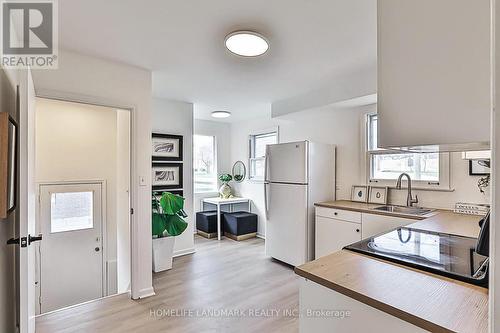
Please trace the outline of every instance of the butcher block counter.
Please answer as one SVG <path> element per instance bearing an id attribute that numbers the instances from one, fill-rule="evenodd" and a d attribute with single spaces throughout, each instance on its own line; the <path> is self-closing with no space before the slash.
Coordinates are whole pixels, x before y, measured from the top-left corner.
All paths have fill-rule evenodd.
<path id="1" fill-rule="evenodd" d="M 325 297 L 330 292 L 335 302 L 325 302 L 331 306 L 341 306 L 353 308 L 352 320 L 356 318 L 354 314 L 356 309 L 365 314 L 373 309 L 381 310 L 368 315 L 371 319 L 364 323 L 354 320 L 350 322 L 338 320 L 329 322 L 328 327 L 337 329 L 356 328 L 364 328 L 377 330 L 377 324 L 387 332 L 403 329 L 407 331 L 458 332 L 488 332 L 488 289 L 408 267 L 345 250 L 341 250 L 295 268 L 295 273 L 306 279 L 301 286 L 301 294 L 317 293 L 316 298 Z M 477 237 L 480 231 L 478 224 L 481 216 L 462 215 L 448 211 L 438 210 L 423 218 L 415 218 L 416 222 L 407 227 L 471 237 Z M 373 207 L 381 206 L 343 201 L 316 204 L 317 206 L 373 213 Z M 305 319 L 301 324 L 301 331 L 312 324 Z M 317 322 L 312 322 L 316 331 L 322 331 Z M 378 211 L 375 214 L 392 214 Z M 303 300 L 301 295 L 301 302 L 308 303 L 307 299 Z M 380 319 L 378 324 L 374 318 Z M 310 304 L 300 305 L 305 306 L 313 306 Z"/>

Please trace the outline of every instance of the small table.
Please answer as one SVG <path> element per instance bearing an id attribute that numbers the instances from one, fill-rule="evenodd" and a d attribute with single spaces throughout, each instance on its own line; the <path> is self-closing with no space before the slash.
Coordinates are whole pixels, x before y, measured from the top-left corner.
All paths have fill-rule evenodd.
<path id="1" fill-rule="evenodd" d="M 236 197 L 225 199 L 219 197 L 216 197 L 212 198 L 206 198 L 202 199 L 202 207 L 204 211 L 204 207 L 205 203 L 216 205 L 217 209 L 217 228 L 218 240 L 221 240 L 221 219 L 220 215 L 221 211 L 221 206 L 224 205 L 231 205 L 241 203 L 247 203 L 248 205 L 248 211 L 251 212 L 251 200 L 247 198 L 242 198 Z"/>

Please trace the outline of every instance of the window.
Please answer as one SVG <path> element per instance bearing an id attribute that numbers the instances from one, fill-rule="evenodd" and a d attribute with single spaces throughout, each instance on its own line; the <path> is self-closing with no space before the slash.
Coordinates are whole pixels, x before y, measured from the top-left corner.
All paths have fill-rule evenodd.
<path id="1" fill-rule="evenodd" d="M 217 192 L 217 176 L 216 153 L 216 139 L 214 136 L 194 135 L 193 143 L 194 157 L 193 165 L 194 171 L 194 189 L 195 193 L 213 192 Z"/>
<path id="2" fill-rule="evenodd" d="M 377 139 L 378 130 L 377 125 L 378 118 L 376 114 L 371 114 L 367 116 L 367 136 L 368 168 L 368 178 L 370 182 L 381 183 L 385 185 L 395 185 L 395 182 L 401 173 L 407 173 L 416 184 L 421 187 L 434 188 L 449 188 L 449 158 L 448 154 L 431 153 L 406 153 L 396 152 L 378 148 Z"/>
<path id="3" fill-rule="evenodd" d="M 278 138 L 277 131 L 273 131 L 260 134 L 250 135 L 249 142 L 249 179 L 254 180 L 264 180 L 265 160 L 266 146 L 272 144 L 278 143 Z"/>
<path id="4" fill-rule="evenodd" d="M 51 193 L 51 233 L 55 233 L 73 231 L 93 228 L 93 192 L 65 192 L 61 193 Z"/>

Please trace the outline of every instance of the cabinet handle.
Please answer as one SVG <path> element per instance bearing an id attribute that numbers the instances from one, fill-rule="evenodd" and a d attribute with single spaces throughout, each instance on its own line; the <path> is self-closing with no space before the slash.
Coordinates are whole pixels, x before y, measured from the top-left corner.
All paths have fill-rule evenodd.
<path id="1" fill-rule="evenodd" d="M 337 216 L 338 214 L 338 212 L 334 212 L 334 215 Z"/>
<path id="2" fill-rule="evenodd" d="M 357 231 L 359 234 L 360 230 L 361 229 L 356 229 L 356 233 Z"/>

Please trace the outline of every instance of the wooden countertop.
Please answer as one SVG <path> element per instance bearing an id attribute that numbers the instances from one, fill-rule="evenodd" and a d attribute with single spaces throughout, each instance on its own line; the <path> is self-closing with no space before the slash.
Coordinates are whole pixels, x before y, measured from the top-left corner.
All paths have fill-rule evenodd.
<path id="1" fill-rule="evenodd" d="M 488 289 L 444 277 L 349 251 L 342 250 L 295 268 L 296 274 L 420 327 L 433 332 L 488 332 Z M 431 217 L 414 223 L 408 227 L 473 237 L 477 237 L 479 230 L 478 222 L 481 217 L 458 214 L 447 211 L 439 211 Z M 343 209 L 348 205 L 353 211 L 358 203 L 332 202 L 329 207 Z M 357 210 L 372 213 L 367 206 L 362 206 L 363 210 Z"/>

